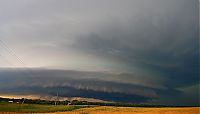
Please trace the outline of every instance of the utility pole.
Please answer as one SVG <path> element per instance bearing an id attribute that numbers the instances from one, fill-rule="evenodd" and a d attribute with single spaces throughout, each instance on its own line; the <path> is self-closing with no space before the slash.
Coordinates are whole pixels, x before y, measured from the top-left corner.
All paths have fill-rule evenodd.
<path id="1" fill-rule="evenodd" d="M 58 96 L 58 90 L 57 93 L 57 97 L 56 95 L 55 105 L 57 105 L 58 99 L 59 101 Z"/>

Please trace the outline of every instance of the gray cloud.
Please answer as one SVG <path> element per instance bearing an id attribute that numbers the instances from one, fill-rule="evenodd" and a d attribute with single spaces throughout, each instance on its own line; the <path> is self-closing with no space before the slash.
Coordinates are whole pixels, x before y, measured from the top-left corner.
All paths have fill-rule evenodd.
<path id="1" fill-rule="evenodd" d="M 154 88 L 148 84 L 153 82 L 147 78 L 143 78 L 143 81 L 146 80 L 146 85 L 139 83 L 134 83 L 134 74 L 112 74 L 104 72 L 90 72 L 82 71 L 60 70 L 36 69 L 0 69 L 0 94 L 5 95 L 30 95 L 49 96 L 53 96 L 57 94 L 55 93 L 59 90 L 60 96 L 67 97 L 87 97 L 113 101 L 143 103 L 167 104 L 180 105 L 196 105 L 199 103 L 195 100 L 198 98 L 198 85 L 186 88 L 169 89 L 165 88 Z M 127 83 L 126 79 L 133 80 Z M 194 100 L 188 99 L 185 97 L 190 98 L 190 97 Z M 194 89 L 188 89 L 192 87 Z"/>
<path id="2" fill-rule="evenodd" d="M 33 87 L 31 86 L 36 86 L 47 88 L 45 87 L 68 86 L 73 87 L 79 89 L 87 89 L 96 91 L 113 92 L 125 93 L 130 94 L 134 94 L 142 96 L 153 96 L 157 95 L 150 89 L 153 88 L 151 84 L 151 81 L 147 79 L 148 80 L 145 81 L 149 83 L 144 83 L 143 80 L 135 78 L 133 77 L 138 77 L 131 74 L 114 74 L 99 72 L 74 71 L 62 70 L 52 70 L 38 69 L 34 70 L 16 69 L 2 69 L 1 72 L 1 80 L 2 78 L 1 86 L 2 88 L 13 87 L 20 86 L 18 87 L 24 86 L 28 86 Z M 126 85 L 131 87 L 130 88 L 126 88 L 125 84 Z M 139 81 L 132 81 L 134 80 L 134 79 Z M 158 86 L 154 88 L 159 88 L 159 86 Z M 125 77 L 129 79 L 127 79 L 123 78 Z M 133 80 L 131 81 L 127 81 L 129 80 Z M 122 85 L 120 88 L 120 84 Z M 155 80 L 154 83 L 155 85 Z"/>
<path id="3" fill-rule="evenodd" d="M 165 76 L 163 77 L 169 78 L 168 86 L 173 88 L 175 86 L 188 86 L 199 83 L 198 78 L 198 71 L 199 47 L 199 42 L 198 35 L 199 30 L 198 19 L 198 5 L 193 2 L 188 2 L 189 4 L 186 9 L 184 6 L 187 4 L 179 4 L 175 7 L 162 6 L 161 10 L 153 9 L 149 11 L 141 12 L 139 13 L 145 13 L 142 15 L 135 15 L 128 21 L 124 23 L 120 20 L 114 18 L 114 22 L 109 21 L 102 28 L 95 30 L 91 31 L 91 33 L 85 36 L 80 36 L 80 39 L 77 41 L 80 48 L 87 52 L 103 58 L 110 58 L 117 61 L 122 61 L 128 65 L 133 72 L 144 71 L 152 73 L 156 73 L 153 75 Z M 171 2 L 176 4 L 177 1 Z M 149 6 L 149 8 L 153 8 L 153 6 Z"/>
<path id="4" fill-rule="evenodd" d="M 168 104 L 185 105 L 178 102 L 173 102 L 173 99 L 170 100 L 169 96 L 166 94 L 169 92 L 173 92 L 175 96 L 180 94 L 180 93 L 187 96 L 189 94 L 183 94 L 186 92 L 181 92 L 186 89 L 175 90 L 165 89 L 161 88 L 161 89 L 149 87 L 148 83 L 151 83 L 152 80 L 146 79 L 146 85 L 141 84 L 132 82 L 132 83 L 127 82 L 123 82 L 123 76 L 131 78 L 135 76 L 130 74 L 127 76 L 124 74 L 120 74 L 121 82 L 117 81 L 120 79 L 115 80 L 115 74 L 111 74 L 103 72 L 87 72 L 83 71 L 61 70 L 35 69 L 27 70 L 29 69 L 0 69 L 0 79 L 1 77 L 0 84 L 0 94 L 15 95 L 41 95 L 39 96 L 45 95 L 52 96 L 56 95 L 56 92 L 59 91 L 60 95 L 64 97 L 72 96 L 75 97 L 87 97 L 96 98 L 104 100 L 119 101 L 126 102 L 153 103 Z M 187 99 L 182 102 L 186 102 L 187 105 Z M 109 80 L 109 78 L 113 78 L 113 80 Z M 194 103 L 188 104 L 189 105 L 193 105 Z M 195 96 L 197 94 L 192 92 Z M 166 98 L 168 101 L 166 102 Z M 184 99 L 179 98 L 182 100 Z"/>
<path id="5" fill-rule="evenodd" d="M 145 97 L 155 100 L 158 103 L 174 104 L 189 104 L 187 105 L 197 104 L 197 93 L 198 89 L 193 89 L 189 93 L 186 89 L 195 86 L 199 84 L 199 0 L 126 0 L 122 2 L 121 0 L 99 1 L 90 0 L 82 1 L 65 0 L 55 1 L 57 0 L 41 1 L 35 0 L 15 2 L 7 0 L 8 1 L 0 1 L 0 39 L 4 41 L 24 62 L 29 65 L 25 67 L 42 67 L 56 69 L 73 69 L 72 71 L 66 70 L 34 70 L 34 75 L 30 77 L 24 77 L 28 73 L 22 70 L 21 74 L 14 76 L 11 69 L 0 72 L 1 87 L 10 87 L 13 92 L 13 87 L 23 88 L 26 85 L 31 88 L 33 87 L 54 89 L 58 86 L 75 91 L 82 90 L 88 91 L 115 93 L 134 95 Z M 4 47 L 0 44 L 0 67 L 24 67 L 19 61 L 6 51 Z M 168 93 L 180 98 L 176 103 L 174 101 Z M 102 82 L 106 87 L 100 86 Z M 34 89 L 34 91 L 39 91 L 39 89 Z M 189 97 L 184 100 L 185 96 Z M 41 78 L 41 82 L 37 81 Z M 193 102 L 188 102 L 188 99 Z"/>
<path id="6" fill-rule="evenodd" d="M 67 96 L 72 95 L 79 97 L 85 97 L 87 96 L 83 96 L 85 92 L 85 94 L 89 91 L 93 91 L 93 94 L 97 93 L 108 94 L 112 95 L 113 97 L 117 97 L 114 95 L 120 94 L 130 96 L 134 96 L 143 97 L 149 99 L 158 97 L 154 89 L 150 87 L 148 87 L 148 83 L 146 86 L 138 84 L 130 83 L 123 82 L 123 78 L 121 83 L 117 80 L 108 80 L 116 75 L 113 74 L 97 72 L 74 71 L 60 70 L 55 70 L 35 69 L 31 70 L 23 69 L 1 69 L 1 82 L 0 86 L 1 94 L 12 94 L 29 95 L 33 94 L 40 95 L 44 94 L 45 95 L 54 95 L 57 89 L 61 88 L 63 90 L 59 92 L 61 92 L 63 96 Z M 109 99 L 105 97 L 101 98 L 101 95 L 95 95 L 97 96 L 93 96 L 91 95 L 87 97 L 99 98 L 106 100 L 110 100 Z M 75 93 L 79 90 L 84 92 L 81 94 Z M 48 91 L 42 92 L 45 88 L 49 89 L 49 93 Z M 134 99 L 132 99 L 132 102 L 134 102 Z M 141 100 L 136 100 L 139 101 Z"/>

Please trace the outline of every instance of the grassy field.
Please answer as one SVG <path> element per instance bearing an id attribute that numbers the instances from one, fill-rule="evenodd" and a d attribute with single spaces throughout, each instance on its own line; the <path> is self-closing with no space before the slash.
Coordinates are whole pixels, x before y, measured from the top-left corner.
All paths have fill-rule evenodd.
<path id="1" fill-rule="evenodd" d="M 0 103 L 0 114 L 10 114 L 29 113 L 42 113 L 61 114 L 199 114 L 200 107 L 192 107 L 178 108 L 172 107 L 174 108 L 166 108 L 168 107 L 162 108 L 151 108 L 133 107 L 122 107 L 104 106 L 91 107 L 83 106 L 72 106 L 56 105 L 58 106 L 52 105 L 46 105 L 30 104 L 26 104 L 20 105 L 22 104 L 16 104 Z"/>
<path id="2" fill-rule="evenodd" d="M 56 105 L 47 105 L 31 104 L 22 104 L 24 105 L 13 103 L 0 103 L 0 114 L 2 113 L 9 112 L 17 112 L 30 113 L 34 113 L 38 112 L 36 113 L 52 112 L 56 112 L 61 111 L 59 112 L 66 111 L 71 111 L 73 110 L 83 108 L 88 106 L 72 106 L 60 105 L 54 106 Z"/>
<path id="3" fill-rule="evenodd" d="M 101 107 L 85 108 L 84 108 L 76 110 L 70 112 L 66 112 L 54 113 L 55 114 L 200 114 L 199 112 L 200 108 L 200 107 L 196 107 L 182 108 L 151 108 L 132 107 L 113 107 L 103 106 L 99 106 Z"/>

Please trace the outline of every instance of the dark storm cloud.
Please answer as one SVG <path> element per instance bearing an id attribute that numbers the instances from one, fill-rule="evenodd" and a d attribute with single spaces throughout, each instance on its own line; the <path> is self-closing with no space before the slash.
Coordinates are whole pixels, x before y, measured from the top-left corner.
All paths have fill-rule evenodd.
<path id="1" fill-rule="evenodd" d="M 149 85 L 144 86 L 139 83 L 135 84 L 133 83 L 127 82 L 122 78 L 131 78 L 135 76 L 130 73 L 129 76 L 125 76 L 129 74 L 119 74 L 121 78 L 121 82 L 115 79 L 109 80 L 109 78 L 117 76 L 117 74 L 113 74 L 102 72 L 90 72 L 82 71 L 60 70 L 36 69 L 0 69 L 0 94 L 7 95 L 28 95 L 51 96 L 55 96 L 58 90 L 60 96 L 65 97 L 86 97 L 100 99 L 109 101 L 122 102 L 145 103 L 165 104 L 174 105 L 198 105 L 197 99 L 198 95 L 197 90 L 199 85 L 195 86 L 195 88 L 188 92 L 183 88 L 184 91 L 176 89 L 156 88 L 148 87 Z M 186 99 L 186 97 L 193 97 L 190 99 Z M 148 79 L 147 83 L 152 81 Z"/>
<path id="2" fill-rule="evenodd" d="M 0 69 L 0 92 L 14 94 L 46 94 L 55 95 L 56 88 L 61 88 L 64 96 L 77 96 L 98 98 L 108 100 L 121 101 L 142 102 L 152 102 L 160 104 L 193 105 L 198 105 L 199 77 L 199 0 L 126 0 L 122 1 L 118 0 L 101 1 L 87 0 L 83 1 L 65 0 L 56 1 L 58 0 L 40 1 L 41 0 L 15 2 L 8 1 L 0 1 L 0 34 L 1 39 L 7 42 L 9 47 L 13 49 L 29 66 L 62 69 L 74 69 L 72 70 L 55 70 L 35 69 L 31 70 L 25 69 Z M 8 52 L 6 53 L 4 48 L 0 44 L 0 54 L 1 56 L 0 67 L 14 67 L 1 60 L 3 58 L 18 66 L 22 66 L 14 59 L 10 57 Z"/>
<path id="3" fill-rule="evenodd" d="M 168 89 L 160 93 L 160 101 L 164 102 L 168 104 L 172 103 L 172 99 L 178 99 L 177 104 L 181 103 L 186 104 L 191 104 L 193 103 L 198 104 L 198 101 L 199 71 L 199 10 L 198 1 L 185 1 L 182 3 L 179 1 L 171 1 L 166 5 L 164 1 L 158 2 L 160 6 L 156 7 L 152 5 L 146 7 L 145 11 L 141 11 L 139 15 L 135 15 L 130 18 L 129 21 L 123 21 L 116 17 L 109 21 L 99 28 L 93 30 L 90 34 L 83 36 L 78 36 L 81 38 L 77 41 L 81 49 L 86 52 L 91 53 L 99 57 L 106 58 L 111 58 L 117 61 L 122 61 L 126 63 L 133 72 L 136 67 L 137 71 L 146 72 L 150 75 L 152 74 L 158 77 L 164 77 L 167 79 L 163 83 Z M 193 90 L 193 99 L 191 96 L 191 102 L 183 100 L 185 95 L 181 92 L 176 90 L 178 88 L 190 87 L 192 86 L 196 86 L 196 90 Z M 176 4 L 176 7 L 172 7 L 168 4 Z M 175 96 L 170 96 L 171 93 Z"/>
<path id="4" fill-rule="evenodd" d="M 54 70 L 36 69 L 32 70 L 22 69 L 1 69 L 0 74 L 1 74 L 0 87 L 1 94 L 5 94 L 26 95 L 33 95 L 31 94 L 40 95 L 55 95 L 58 89 L 61 96 L 66 97 L 74 96 L 75 97 L 85 97 L 96 98 L 104 100 L 119 101 L 128 102 L 146 102 L 146 101 L 157 97 L 155 89 L 148 87 L 143 86 L 139 84 L 121 83 L 116 80 L 107 80 L 106 78 L 112 77 L 110 75 L 114 76 L 114 74 L 105 73 L 97 72 L 72 71 L 62 70 Z"/>
<path id="5" fill-rule="evenodd" d="M 163 76 L 169 79 L 166 86 L 170 88 L 180 87 L 185 86 L 190 86 L 199 83 L 199 65 L 198 61 L 199 57 L 199 43 L 198 6 L 197 1 L 187 1 L 181 2 L 177 0 L 173 1 L 167 2 L 167 6 L 164 1 L 158 3 L 160 6 L 155 7 L 152 5 L 147 6 L 144 11 L 141 11 L 140 14 L 132 16 L 129 20 L 124 22 L 117 18 L 111 18 L 114 20 L 106 22 L 104 26 L 95 30 L 95 28 L 90 34 L 83 36 L 79 36 L 78 45 L 84 51 L 94 54 L 100 57 L 116 59 L 118 61 L 122 61 L 129 65 L 129 68 L 134 70 L 135 66 L 138 70 L 153 72 L 157 75 Z M 178 7 L 170 7 L 169 3 L 170 4 L 176 4 Z"/>

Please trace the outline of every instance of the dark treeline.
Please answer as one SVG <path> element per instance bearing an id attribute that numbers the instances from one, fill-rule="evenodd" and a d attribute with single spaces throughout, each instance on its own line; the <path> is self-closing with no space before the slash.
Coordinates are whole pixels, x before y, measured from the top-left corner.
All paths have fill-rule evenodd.
<path id="1" fill-rule="evenodd" d="M 150 107 L 155 108 L 155 107 L 159 108 L 164 107 L 192 107 L 190 106 L 181 106 L 167 105 L 163 105 L 149 104 L 144 104 L 140 103 L 142 104 L 127 103 L 113 102 L 109 103 L 99 102 L 93 102 L 81 101 L 77 101 L 72 104 L 74 105 L 90 105 L 105 106 L 111 106 L 126 107 Z M 191 106 L 194 107 L 199 107 L 197 106 Z"/>
<path id="2" fill-rule="evenodd" d="M 19 99 L 14 99 L 4 98 L 0 98 L 0 102 L 16 103 L 23 104 L 21 103 L 32 104 L 37 104 L 52 105 L 56 105 L 54 104 L 59 105 L 67 105 L 71 102 L 69 101 L 51 101 L 47 100 L 35 99 L 23 99 L 25 98 Z"/>

